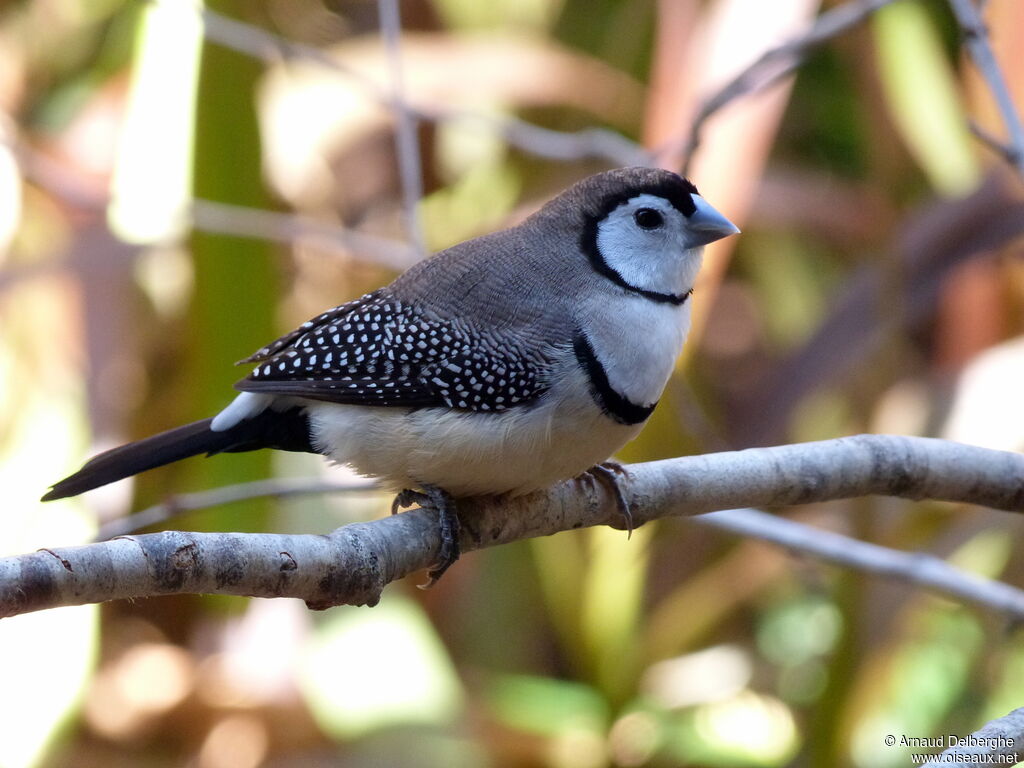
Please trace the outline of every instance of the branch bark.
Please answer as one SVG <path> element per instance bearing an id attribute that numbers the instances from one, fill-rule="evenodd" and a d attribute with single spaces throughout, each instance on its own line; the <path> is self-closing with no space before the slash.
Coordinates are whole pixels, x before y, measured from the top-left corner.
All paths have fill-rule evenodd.
<path id="1" fill-rule="evenodd" d="M 60 606 L 178 593 L 215 593 L 268 597 L 299 597 L 315 610 L 343 604 L 374 605 L 387 584 L 434 563 L 440 546 L 435 516 L 420 509 L 367 523 L 350 524 L 325 535 L 166 532 L 125 537 L 85 546 L 45 550 L 0 560 L 0 617 Z M 653 519 L 747 506 L 785 506 L 872 494 L 973 503 L 1008 511 L 1024 511 L 1024 457 L 1020 455 L 927 438 L 863 435 L 827 441 L 720 453 L 632 465 L 621 485 L 637 527 Z M 623 526 L 613 497 L 601 484 L 574 480 L 522 498 L 471 498 L 459 502 L 462 552 L 594 525 Z"/>
<path id="2" fill-rule="evenodd" d="M 956 567 L 940 557 L 923 552 L 907 552 L 867 542 L 753 509 L 730 509 L 710 513 L 695 518 L 694 522 L 779 545 L 797 555 L 806 555 L 853 570 L 926 588 L 966 602 L 992 609 L 1002 616 L 1019 621 L 1024 619 L 1024 590 L 999 581 L 985 578 Z"/>
<path id="3" fill-rule="evenodd" d="M 982 768 L 983 766 L 1015 764 L 1024 758 L 1024 708 L 1019 708 L 1002 717 L 991 721 L 980 729 L 964 739 L 964 743 L 948 748 L 931 760 L 924 764 L 923 768 L 937 768 L 941 766 L 955 765 L 967 768 Z"/>
<path id="4" fill-rule="evenodd" d="M 964 602 L 986 607 L 1005 617 L 1024 620 L 1024 590 L 962 570 L 935 555 L 922 552 L 907 552 L 867 542 L 763 511 L 747 508 L 722 510 L 694 517 L 692 522 L 750 538 L 754 538 L 781 546 L 796 556 L 805 555 L 844 567 L 937 591 Z M 171 496 L 161 503 L 138 512 L 112 520 L 99 527 L 94 542 L 132 534 L 144 528 L 163 524 L 184 513 L 259 498 L 274 498 L 373 491 L 378 488 L 372 480 L 326 481 L 293 478 L 265 480 L 226 486 L 198 492 Z"/>

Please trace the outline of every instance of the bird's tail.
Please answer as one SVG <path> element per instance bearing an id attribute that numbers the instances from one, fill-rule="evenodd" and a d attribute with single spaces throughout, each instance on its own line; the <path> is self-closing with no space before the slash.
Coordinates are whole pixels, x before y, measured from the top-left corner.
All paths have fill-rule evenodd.
<path id="1" fill-rule="evenodd" d="M 69 497 L 148 470 L 201 454 L 212 455 L 224 452 L 240 452 L 269 448 L 293 451 L 316 452 L 310 441 L 308 420 L 301 408 L 280 412 L 268 410 L 222 431 L 210 430 L 211 419 L 202 420 L 106 451 L 92 458 L 77 472 L 58 482 L 41 498 L 43 502 Z"/>

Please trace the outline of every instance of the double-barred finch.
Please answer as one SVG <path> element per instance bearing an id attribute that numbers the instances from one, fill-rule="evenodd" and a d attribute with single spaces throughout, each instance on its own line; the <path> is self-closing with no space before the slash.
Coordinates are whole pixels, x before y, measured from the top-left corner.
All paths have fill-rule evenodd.
<path id="1" fill-rule="evenodd" d="M 54 485 L 43 500 L 67 497 L 193 455 L 272 448 L 320 453 L 401 491 L 399 502 L 415 501 L 438 509 L 444 545 L 435 578 L 458 556 L 453 496 L 526 493 L 597 467 L 638 433 L 662 394 L 689 328 L 690 297 L 705 245 L 739 230 L 706 202 L 690 182 L 668 171 L 631 167 L 596 175 L 572 186 L 519 225 L 454 246 L 421 262 L 381 289 L 319 315 L 242 362 L 256 365 L 235 387 L 242 392 L 219 415 L 97 455 L 79 471 Z"/>

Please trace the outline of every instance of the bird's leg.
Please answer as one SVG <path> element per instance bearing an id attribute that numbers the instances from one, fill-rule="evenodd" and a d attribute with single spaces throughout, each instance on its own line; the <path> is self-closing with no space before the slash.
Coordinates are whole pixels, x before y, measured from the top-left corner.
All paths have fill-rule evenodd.
<path id="1" fill-rule="evenodd" d="M 392 514 L 397 513 L 400 508 L 415 504 L 424 510 L 435 511 L 438 515 L 438 524 L 441 543 L 438 561 L 428 571 L 428 580 L 425 584 L 417 585 L 422 589 L 429 589 L 437 582 L 450 566 L 458 560 L 460 555 L 459 539 L 460 525 L 454 498 L 441 488 L 427 484 L 422 484 L 422 492 L 406 489 L 397 494 L 392 504 Z"/>
<path id="2" fill-rule="evenodd" d="M 607 461 L 596 465 L 587 470 L 581 477 L 590 479 L 602 483 L 614 496 L 618 510 L 624 521 L 624 526 L 627 533 L 627 538 L 631 536 L 633 529 L 633 518 L 625 495 L 619 483 L 619 477 L 629 479 L 629 472 L 620 464 L 613 461 Z"/>

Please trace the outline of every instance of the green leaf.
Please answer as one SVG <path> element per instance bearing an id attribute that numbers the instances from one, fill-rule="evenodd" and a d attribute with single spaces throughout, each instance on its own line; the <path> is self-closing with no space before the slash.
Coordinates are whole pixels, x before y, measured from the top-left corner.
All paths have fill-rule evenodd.
<path id="1" fill-rule="evenodd" d="M 966 194 L 977 185 L 980 173 L 966 121 L 966 114 L 958 91 L 956 74 L 942 48 L 938 32 L 922 4 L 908 1 L 887 5 L 873 16 L 873 26 L 878 68 L 888 106 L 902 139 L 935 188 L 946 195 L 955 196 Z"/>
<path id="2" fill-rule="evenodd" d="M 553 736 L 575 729 L 591 730 L 603 733 L 607 727 L 609 716 L 608 706 L 599 692 L 584 684 L 551 678 L 520 676 L 503 676 L 496 682 L 490 696 L 490 702 L 499 719 L 509 726 L 519 730 L 546 736 Z"/>

